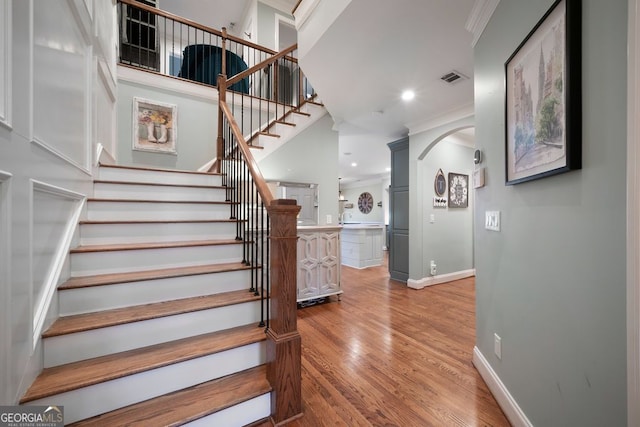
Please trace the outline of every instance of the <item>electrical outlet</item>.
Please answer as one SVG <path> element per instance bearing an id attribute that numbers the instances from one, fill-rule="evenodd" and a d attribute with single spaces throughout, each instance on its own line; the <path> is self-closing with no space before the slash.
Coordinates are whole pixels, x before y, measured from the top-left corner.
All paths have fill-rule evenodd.
<path id="1" fill-rule="evenodd" d="M 433 276 L 435 276 L 437 271 L 436 264 L 434 260 L 431 260 L 430 263 L 430 274 Z"/>
<path id="2" fill-rule="evenodd" d="M 327 216 L 326 214 L 326 223 L 327 225 L 332 224 L 332 215 L 328 214 Z"/>
<path id="3" fill-rule="evenodd" d="M 501 338 L 498 334 L 494 333 L 494 352 L 497 357 L 501 360 Z"/>

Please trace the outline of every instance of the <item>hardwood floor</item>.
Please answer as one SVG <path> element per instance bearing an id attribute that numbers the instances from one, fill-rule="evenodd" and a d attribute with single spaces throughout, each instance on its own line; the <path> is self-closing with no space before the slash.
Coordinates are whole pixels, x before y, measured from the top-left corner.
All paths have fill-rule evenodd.
<path id="1" fill-rule="evenodd" d="M 288 425 L 295 427 L 334 426 L 510 426 L 508 422 L 471 362 L 475 336 L 475 291 L 473 278 L 416 290 L 407 288 L 405 284 L 390 280 L 387 270 L 385 266 L 359 270 L 347 267 L 342 268 L 343 297 L 340 302 L 333 296 L 330 302 L 299 309 L 298 328 L 302 337 L 302 385 L 304 416 Z"/>

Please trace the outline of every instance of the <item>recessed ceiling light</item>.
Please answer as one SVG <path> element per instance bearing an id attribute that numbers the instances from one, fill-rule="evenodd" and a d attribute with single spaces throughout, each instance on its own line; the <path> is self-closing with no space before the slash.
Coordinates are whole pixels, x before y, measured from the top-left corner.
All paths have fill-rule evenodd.
<path id="1" fill-rule="evenodd" d="M 351 163 L 352 168 L 353 167 L 356 167 L 358 165 L 356 164 L 358 163 L 355 162 Z"/>
<path id="2" fill-rule="evenodd" d="M 411 90 L 407 90 L 402 93 L 402 99 L 405 101 L 410 101 L 415 98 L 415 93 Z"/>

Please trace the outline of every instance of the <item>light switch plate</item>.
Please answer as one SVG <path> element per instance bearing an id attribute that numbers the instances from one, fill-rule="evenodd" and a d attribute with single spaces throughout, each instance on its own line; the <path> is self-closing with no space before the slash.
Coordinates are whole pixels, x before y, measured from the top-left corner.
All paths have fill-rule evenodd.
<path id="1" fill-rule="evenodd" d="M 485 211 L 485 229 L 498 232 L 501 230 L 500 215 L 500 211 Z"/>

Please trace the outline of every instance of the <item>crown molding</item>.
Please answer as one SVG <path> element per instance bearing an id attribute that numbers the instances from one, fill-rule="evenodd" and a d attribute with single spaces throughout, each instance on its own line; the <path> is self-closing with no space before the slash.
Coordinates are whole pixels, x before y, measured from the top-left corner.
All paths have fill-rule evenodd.
<path id="1" fill-rule="evenodd" d="M 474 116 L 475 112 L 473 103 L 471 103 L 461 107 L 421 122 L 412 123 L 407 125 L 409 129 L 409 136 L 410 136 L 448 124 L 452 122 Z"/>
<path id="2" fill-rule="evenodd" d="M 473 34 L 472 46 L 475 46 L 477 42 L 493 14 L 498 5 L 501 0 L 476 0 L 471 12 L 465 24 L 465 29 Z"/>

